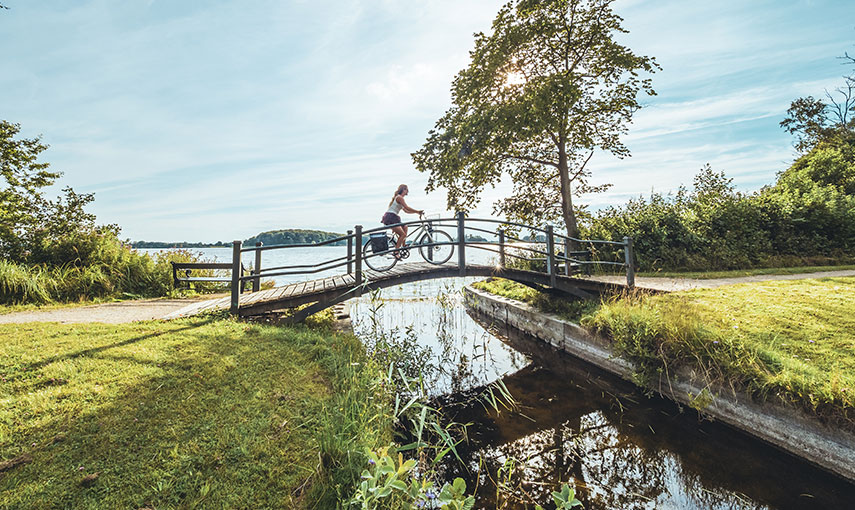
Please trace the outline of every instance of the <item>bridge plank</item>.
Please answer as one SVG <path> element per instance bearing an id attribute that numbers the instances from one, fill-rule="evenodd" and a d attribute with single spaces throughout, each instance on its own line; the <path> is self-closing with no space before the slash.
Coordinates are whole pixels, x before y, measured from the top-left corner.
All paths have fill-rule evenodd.
<path id="1" fill-rule="evenodd" d="M 279 297 L 288 298 L 295 294 L 298 284 L 294 283 L 296 284 L 291 284 L 286 286 L 283 290 L 283 294 Z"/>

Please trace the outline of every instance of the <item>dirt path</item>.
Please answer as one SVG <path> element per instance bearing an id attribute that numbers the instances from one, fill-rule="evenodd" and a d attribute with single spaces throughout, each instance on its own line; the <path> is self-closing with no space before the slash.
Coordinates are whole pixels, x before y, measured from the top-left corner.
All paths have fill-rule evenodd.
<path id="1" fill-rule="evenodd" d="M 183 299 L 154 299 L 127 301 L 86 306 L 78 306 L 45 310 L 34 310 L 0 315 L 0 324 L 9 323 L 44 322 L 73 323 L 89 323 L 94 322 L 115 324 L 156 319 L 161 318 L 192 303 L 211 299 L 212 295 L 203 297 Z"/>

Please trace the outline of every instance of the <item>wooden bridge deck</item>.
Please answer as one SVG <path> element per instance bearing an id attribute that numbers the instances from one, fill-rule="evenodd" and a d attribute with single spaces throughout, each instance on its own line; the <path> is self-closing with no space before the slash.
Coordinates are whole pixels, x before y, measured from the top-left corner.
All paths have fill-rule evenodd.
<path id="1" fill-rule="evenodd" d="M 239 316 L 259 315 L 311 303 L 321 303 L 324 308 L 360 295 L 365 291 L 393 286 L 417 281 L 460 276 L 459 266 L 455 263 L 436 265 L 425 262 L 410 263 L 400 263 L 388 271 L 379 272 L 368 269 L 363 272 L 364 282 L 357 288 L 354 274 L 342 274 L 308 281 L 298 282 L 257 292 L 241 294 L 239 300 Z M 544 273 L 483 265 L 466 265 L 465 276 L 498 276 L 523 283 L 550 286 L 550 276 Z M 556 287 L 560 290 L 585 297 L 622 285 L 580 278 L 556 276 Z M 170 319 L 229 309 L 232 298 L 225 297 L 194 303 L 163 318 Z"/>

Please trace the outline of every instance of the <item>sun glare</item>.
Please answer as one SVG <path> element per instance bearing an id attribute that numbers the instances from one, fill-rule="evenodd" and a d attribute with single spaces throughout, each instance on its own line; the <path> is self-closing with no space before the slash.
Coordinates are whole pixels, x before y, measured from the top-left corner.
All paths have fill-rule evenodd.
<path id="1" fill-rule="evenodd" d="M 523 85 L 526 81 L 525 76 L 520 72 L 513 71 L 515 72 L 510 72 L 506 74 L 505 81 L 505 86 L 519 85 Z"/>

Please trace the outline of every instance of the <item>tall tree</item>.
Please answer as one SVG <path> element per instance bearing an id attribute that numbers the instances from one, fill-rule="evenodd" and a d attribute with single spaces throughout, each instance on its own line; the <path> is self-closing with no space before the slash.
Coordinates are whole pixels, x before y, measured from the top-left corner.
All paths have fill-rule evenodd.
<path id="1" fill-rule="evenodd" d="M 779 125 L 795 136 L 795 148 L 802 153 L 808 153 L 820 142 L 842 133 L 855 131 L 855 73 L 843 77 L 844 83 L 832 92 L 825 90 L 826 100 L 818 99 L 811 96 L 796 99 L 791 104 L 787 112 L 787 116 Z M 855 57 L 845 53 L 843 57 L 839 57 L 847 65 L 855 66 Z"/>
<path id="2" fill-rule="evenodd" d="M 20 125 L 0 119 L 0 257 L 16 261 L 25 261 L 34 251 L 38 251 L 42 246 L 70 233 L 94 228 L 95 216 L 83 209 L 94 199 L 91 193 L 78 194 L 69 187 L 62 189 L 63 194 L 53 201 L 45 197 L 43 190 L 54 183 L 61 173 L 49 171 L 49 163 L 39 161 L 40 154 L 49 148 L 38 138 L 17 138 L 20 131 Z M 116 232 L 117 228 L 111 225 L 104 228 Z"/>
<path id="3" fill-rule="evenodd" d="M 578 237 L 577 217 L 572 198 L 586 192 L 602 191 L 609 186 L 589 186 L 591 156 L 599 149 L 623 158 L 631 154 L 620 140 L 639 105 L 639 91 L 655 94 L 649 78 L 641 78 L 640 72 L 653 73 L 659 68 L 653 58 L 637 55 L 614 39 L 615 34 L 627 32 L 621 25 L 622 19 L 611 10 L 612 0 L 515 0 L 505 5 L 494 20 L 491 34 L 476 33 L 470 64 L 455 77 L 452 86 L 452 107 L 441 117 L 422 148 L 411 155 L 418 170 L 430 173 L 427 190 L 446 188 L 449 209 L 466 210 L 476 204 L 485 185 L 495 186 L 506 174 L 514 181 L 512 195 L 494 204 L 495 212 L 520 221 L 554 220 L 562 218 L 569 236 Z"/>

